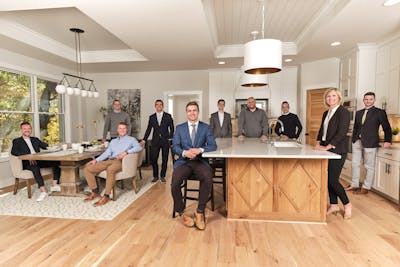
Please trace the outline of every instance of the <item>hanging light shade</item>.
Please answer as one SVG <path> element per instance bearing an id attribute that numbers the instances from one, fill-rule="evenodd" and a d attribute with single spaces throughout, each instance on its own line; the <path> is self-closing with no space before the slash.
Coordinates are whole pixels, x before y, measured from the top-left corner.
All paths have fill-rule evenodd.
<path id="1" fill-rule="evenodd" d="M 55 89 L 58 94 L 62 94 L 66 93 L 66 87 L 62 84 L 58 84 Z"/>
<path id="2" fill-rule="evenodd" d="M 73 95 L 74 93 L 74 88 L 69 86 L 66 88 L 66 94 L 69 95 Z"/>
<path id="3" fill-rule="evenodd" d="M 259 87 L 268 85 L 268 79 L 267 75 L 255 74 L 248 74 L 244 72 L 244 66 L 242 66 L 241 69 L 240 78 L 240 82 L 241 86 L 248 87 Z"/>
<path id="4" fill-rule="evenodd" d="M 244 47 L 244 69 L 245 73 L 252 74 L 268 74 L 277 72 L 281 71 L 282 67 L 282 43 L 280 40 L 272 39 L 258 39 L 246 43 Z"/>
<path id="5" fill-rule="evenodd" d="M 257 40 L 256 39 L 258 32 L 254 30 L 251 34 L 253 35 L 253 41 L 247 42 L 244 46 L 244 71 L 249 74 L 268 74 L 277 72 L 281 71 L 282 67 L 282 41 L 275 39 L 265 39 L 265 0 L 257 0 L 262 3 L 262 23 L 261 28 L 262 38 Z"/>

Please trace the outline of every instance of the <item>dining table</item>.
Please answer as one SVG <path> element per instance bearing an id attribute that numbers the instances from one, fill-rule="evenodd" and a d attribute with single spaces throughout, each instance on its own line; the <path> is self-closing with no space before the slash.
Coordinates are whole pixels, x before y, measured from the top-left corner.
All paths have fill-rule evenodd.
<path id="1" fill-rule="evenodd" d="M 80 167 L 100 154 L 105 150 L 100 148 L 96 150 L 86 151 L 80 153 L 76 150 L 70 150 L 52 151 L 42 150 L 41 152 L 34 154 L 29 154 L 18 156 L 18 158 L 22 160 L 59 161 L 60 163 L 61 174 L 60 181 L 61 192 L 52 192 L 51 195 L 60 196 L 77 196 L 81 197 L 85 195 L 83 192 L 82 183 L 80 178 L 79 171 Z"/>

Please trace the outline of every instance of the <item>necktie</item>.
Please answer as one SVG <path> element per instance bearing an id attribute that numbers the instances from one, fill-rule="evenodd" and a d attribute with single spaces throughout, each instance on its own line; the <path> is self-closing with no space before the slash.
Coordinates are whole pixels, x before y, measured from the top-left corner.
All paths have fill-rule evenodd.
<path id="1" fill-rule="evenodd" d="M 362 117 L 362 125 L 365 123 L 366 117 L 368 110 L 369 109 L 365 109 Z"/>
<path id="2" fill-rule="evenodd" d="M 191 133 L 191 137 L 192 145 L 194 145 L 196 133 L 196 124 L 191 124 L 192 129 Z"/>

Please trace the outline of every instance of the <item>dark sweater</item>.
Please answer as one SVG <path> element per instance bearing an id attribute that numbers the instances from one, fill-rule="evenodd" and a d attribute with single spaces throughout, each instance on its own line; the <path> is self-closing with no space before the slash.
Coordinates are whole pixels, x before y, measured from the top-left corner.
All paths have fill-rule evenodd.
<path id="1" fill-rule="evenodd" d="M 289 113 L 285 115 L 281 115 L 278 119 L 283 122 L 284 130 L 285 131 L 281 132 L 281 125 L 278 121 L 275 128 L 275 132 L 278 136 L 282 135 L 286 135 L 290 138 L 298 138 L 302 130 L 302 126 L 300 121 L 297 115 L 292 113 Z"/>

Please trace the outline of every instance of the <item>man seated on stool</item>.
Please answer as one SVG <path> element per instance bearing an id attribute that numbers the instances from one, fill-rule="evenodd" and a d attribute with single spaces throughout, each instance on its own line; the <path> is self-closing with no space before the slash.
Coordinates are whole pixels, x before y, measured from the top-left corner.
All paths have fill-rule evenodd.
<path id="1" fill-rule="evenodd" d="M 49 167 L 53 167 L 53 178 L 52 185 L 49 189 L 53 192 L 60 192 L 61 189 L 58 183 L 60 178 L 61 171 L 59 166 L 61 162 L 57 161 L 46 161 L 26 160 L 21 161 L 23 165 L 23 169 L 30 170 L 33 174 L 34 178 L 36 181 L 41 191 L 39 197 L 35 200 L 39 202 L 48 196 L 40 170 L 40 168 Z M 32 131 L 32 128 L 29 122 L 22 122 L 20 125 L 20 129 L 22 136 L 13 140 L 13 144 L 11 154 L 15 156 L 19 156 L 29 154 L 35 154 L 40 152 L 40 148 L 45 149 L 48 147 L 48 144 L 43 142 L 38 138 L 30 136 Z"/>
<path id="2" fill-rule="evenodd" d="M 122 170 L 122 160 L 127 154 L 134 153 L 141 151 L 142 147 L 135 138 L 127 135 L 128 130 L 126 122 L 120 122 L 117 129 L 118 137 L 114 139 L 112 139 L 106 151 L 96 158 L 86 164 L 83 170 L 88 184 L 92 192 L 84 201 L 90 201 L 100 197 L 100 193 L 96 183 L 95 176 L 97 174 L 104 170 L 107 170 L 106 186 L 104 195 L 101 199 L 94 203 L 94 206 L 98 206 L 106 204 L 110 199 L 111 190 L 115 183 L 115 174 Z"/>
<path id="3" fill-rule="evenodd" d="M 217 147 L 213 134 L 209 125 L 198 120 L 199 111 L 199 107 L 197 103 L 193 101 L 186 104 L 186 112 L 188 121 L 177 126 L 173 139 L 172 150 L 174 154 L 179 156 L 173 167 L 171 190 L 174 203 L 174 212 L 178 212 L 182 219 L 184 225 L 188 227 L 196 226 L 200 230 L 205 230 L 205 220 L 204 211 L 212 189 L 212 170 L 207 159 L 200 157 L 203 152 L 215 151 Z M 181 186 L 184 180 L 192 175 L 194 175 L 200 182 L 198 206 L 195 214 L 195 220 L 190 216 L 184 213 L 185 206 L 183 200 Z"/>

